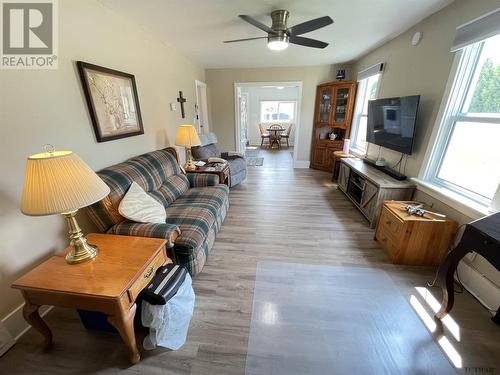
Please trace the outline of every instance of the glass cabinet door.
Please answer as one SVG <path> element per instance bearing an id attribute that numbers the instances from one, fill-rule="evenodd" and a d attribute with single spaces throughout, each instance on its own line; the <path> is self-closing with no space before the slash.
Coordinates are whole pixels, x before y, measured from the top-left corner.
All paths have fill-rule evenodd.
<path id="1" fill-rule="evenodd" d="M 337 88 L 335 98 L 335 106 L 333 114 L 333 122 L 338 124 L 345 122 L 348 108 L 349 97 L 350 93 L 349 92 L 349 88 Z"/>
<path id="2" fill-rule="evenodd" d="M 317 121 L 321 123 L 327 123 L 330 121 L 330 117 L 332 98 L 332 87 L 324 87 L 320 89 L 319 96 L 319 100 L 318 117 Z"/>

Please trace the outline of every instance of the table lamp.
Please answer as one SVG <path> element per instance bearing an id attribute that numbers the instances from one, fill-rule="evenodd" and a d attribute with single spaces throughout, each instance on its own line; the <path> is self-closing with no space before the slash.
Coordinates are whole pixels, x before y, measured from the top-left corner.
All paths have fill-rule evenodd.
<path id="1" fill-rule="evenodd" d="M 196 169 L 196 167 L 193 163 L 191 149 L 192 146 L 197 146 L 202 144 L 194 126 L 190 125 L 180 125 L 176 135 L 175 144 L 186 148 L 186 157 L 187 161 L 184 169 L 192 171 Z"/>
<path id="2" fill-rule="evenodd" d="M 88 206 L 100 200 L 109 194 L 110 190 L 101 178 L 75 154 L 70 151 L 55 151 L 53 147 L 45 147 L 45 152 L 29 156 L 26 164 L 24 184 L 21 201 L 21 210 L 23 214 L 31 216 L 40 216 L 58 214 L 62 214 L 66 219 L 69 229 L 70 244 L 73 248 L 66 256 L 67 264 L 80 263 L 94 258 L 98 252 L 97 247 L 89 244 L 77 222 L 75 215 L 78 209 Z"/>

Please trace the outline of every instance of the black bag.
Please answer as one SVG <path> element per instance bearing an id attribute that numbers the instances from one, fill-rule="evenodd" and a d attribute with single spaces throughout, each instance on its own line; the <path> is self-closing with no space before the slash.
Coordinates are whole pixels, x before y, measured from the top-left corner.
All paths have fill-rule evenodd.
<path id="1" fill-rule="evenodd" d="M 139 297 L 153 305 L 163 305 L 176 294 L 180 286 L 181 286 L 185 279 L 187 272 L 186 268 L 182 266 L 171 264 L 167 264 L 167 265 L 159 267 L 154 277 L 147 287 L 143 289 L 139 295 Z"/>

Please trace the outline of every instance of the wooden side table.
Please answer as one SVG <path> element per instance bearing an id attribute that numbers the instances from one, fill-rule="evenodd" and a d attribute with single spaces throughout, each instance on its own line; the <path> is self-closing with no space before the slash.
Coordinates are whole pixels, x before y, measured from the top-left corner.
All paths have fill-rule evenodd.
<path id="1" fill-rule="evenodd" d="M 202 166 L 200 167 L 196 167 L 196 170 L 190 171 L 186 170 L 186 173 L 197 173 L 214 174 L 219 176 L 219 183 L 221 184 L 225 184 L 229 186 L 229 174 L 230 172 L 228 163 L 219 163 L 217 166 L 213 167 Z"/>
<path id="2" fill-rule="evenodd" d="M 432 266 L 439 265 L 446 255 L 449 247 L 457 228 L 457 224 L 455 221 L 439 217 L 430 214 L 426 214 L 422 217 L 408 214 L 404 208 L 405 204 L 417 204 L 417 202 L 409 201 L 386 201 L 383 205 L 379 218 L 375 235 L 375 238 L 386 251 L 390 257 L 393 263 L 398 264 Z"/>
<path id="3" fill-rule="evenodd" d="M 40 316 L 38 310 L 41 305 L 50 305 L 106 313 L 108 322 L 116 328 L 129 351 L 130 361 L 136 364 L 141 358 L 136 344 L 134 326 L 134 318 L 136 311 L 136 299 L 141 290 L 148 284 L 159 266 L 171 262 L 166 253 L 166 240 L 161 239 L 101 234 L 88 234 L 88 242 L 99 247 L 99 255 L 91 261 L 78 264 L 66 264 L 65 257 L 70 248 L 66 248 L 62 253 L 50 258 L 14 282 L 12 287 L 21 290 L 25 301 L 23 312 L 25 320 L 45 337 L 45 346 L 50 346 L 52 342 L 52 334 L 48 326 Z"/>

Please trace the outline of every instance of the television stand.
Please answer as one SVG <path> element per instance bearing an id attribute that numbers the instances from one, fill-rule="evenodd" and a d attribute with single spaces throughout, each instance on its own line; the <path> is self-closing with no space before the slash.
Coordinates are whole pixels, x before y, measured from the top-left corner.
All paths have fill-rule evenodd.
<path id="1" fill-rule="evenodd" d="M 378 166 L 375 161 L 365 158 L 364 157 L 363 162 L 377 169 L 399 181 L 403 181 L 407 179 L 407 176 L 398 172 L 395 170 L 386 166 Z"/>
<path id="2" fill-rule="evenodd" d="M 366 217 L 370 223 L 370 227 L 374 228 L 377 222 L 382 205 L 384 201 L 389 200 L 406 201 L 411 200 L 415 187 L 413 183 L 406 181 L 399 181 L 374 168 L 360 159 L 354 158 L 341 158 L 340 165 L 338 183 L 338 187 L 346 196 L 361 212 Z"/>

